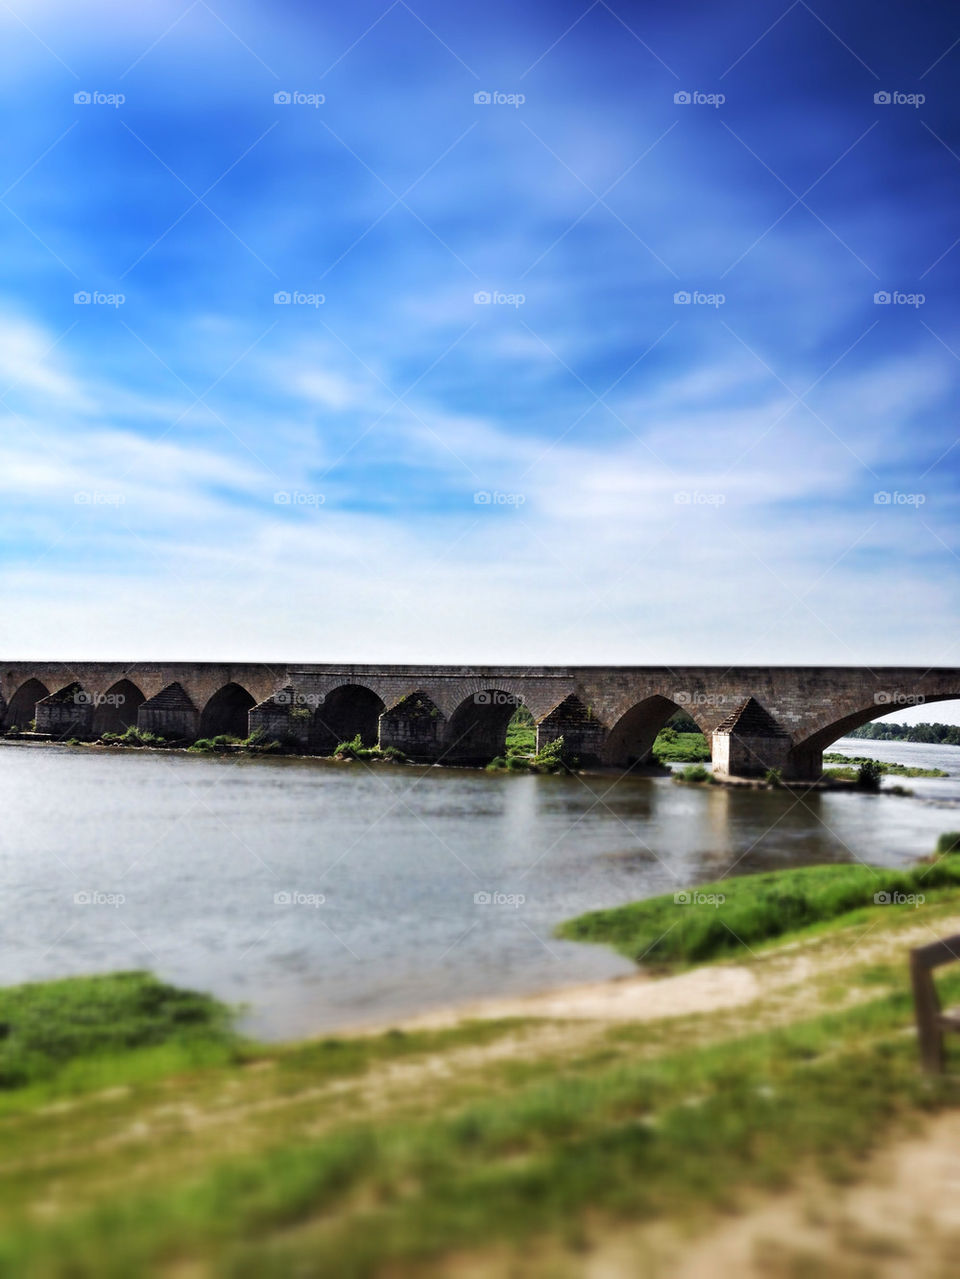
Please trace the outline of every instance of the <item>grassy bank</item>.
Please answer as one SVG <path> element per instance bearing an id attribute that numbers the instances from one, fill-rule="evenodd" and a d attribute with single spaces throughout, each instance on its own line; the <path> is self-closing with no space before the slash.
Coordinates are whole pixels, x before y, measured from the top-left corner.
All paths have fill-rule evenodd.
<path id="1" fill-rule="evenodd" d="M 872 766 L 879 774 L 912 777 L 944 777 L 948 775 L 943 769 L 916 767 L 876 760 L 865 756 L 850 757 L 834 752 L 823 755 L 824 763 L 833 764 L 842 764 L 841 768 L 832 768 L 825 770 L 826 775 L 853 780 L 857 779 L 860 769 L 865 765 Z"/>
<path id="2" fill-rule="evenodd" d="M 932 901 L 939 891 L 960 887 L 960 856 L 952 854 L 907 870 L 891 870 L 856 864 L 816 866 L 731 878 L 612 909 L 589 912 L 561 925 L 556 934 L 565 939 L 607 944 L 638 962 L 691 963 L 744 951 L 773 938 L 783 938 L 816 924 L 849 924 L 853 913 L 859 919 L 879 917 L 897 898 L 922 896 Z"/>
<path id="3" fill-rule="evenodd" d="M 240 1044 L 231 1027 L 231 1011 L 206 994 L 175 988 L 144 972 L 123 972 L 0 988 L 0 1109 L 9 1108 L 15 1090 L 30 1088 L 42 1096 L 52 1089 L 110 1085 L 116 1078 L 139 1074 L 163 1073 L 200 1064 L 234 1060 Z"/>
<path id="4" fill-rule="evenodd" d="M 878 870 L 884 890 L 864 867 L 825 867 L 729 880 L 713 887 L 728 899 L 720 906 L 662 900 L 589 916 L 591 938 L 631 948 L 656 925 L 678 932 L 701 914 L 719 918 L 729 901 L 738 925 L 766 937 L 776 907 L 806 976 L 777 977 L 784 961 L 777 948 L 737 956 L 755 975 L 756 991 L 745 1007 L 633 1022 L 503 1020 L 282 1045 L 258 1045 L 237 1037 L 221 1004 L 139 974 L 38 984 L 0 993 L 0 1017 L 23 1062 L 0 1086 L 0 1274 L 38 1279 L 125 1279 L 138 1275 L 336 1276 L 494 1274 L 569 1276 L 583 1273 L 609 1239 L 648 1222 L 702 1224 L 802 1177 L 838 1187 L 861 1175 L 871 1152 L 960 1099 L 956 1079 L 925 1080 L 918 1071 L 905 959 L 908 931 L 941 936 L 960 912 L 960 837 L 949 837 L 939 861 L 897 874 Z M 873 905 L 873 893 L 908 887 L 927 898 L 916 910 Z M 703 944 L 688 930 L 678 956 L 690 960 Z M 960 975 L 941 978 L 946 1000 L 960 998 Z M 628 1235 L 631 1274 L 644 1271 L 634 1235 Z M 728 954 L 712 940 L 705 953 Z"/>

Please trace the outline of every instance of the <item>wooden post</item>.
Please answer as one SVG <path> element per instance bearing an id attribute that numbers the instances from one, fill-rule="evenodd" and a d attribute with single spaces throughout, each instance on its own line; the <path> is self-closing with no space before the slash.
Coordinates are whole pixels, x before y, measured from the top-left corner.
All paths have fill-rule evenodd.
<path id="1" fill-rule="evenodd" d="M 913 990 L 916 1022 L 921 1062 L 925 1070 L 932 1073 L 942 1073 L 944 1062 L 942 1031 L 939 1024 L 940 1006 L 931 971 L 920 949 L 910 951 L 910 971 Z"/>
<path id="2" fill-rule="evenodd" d="M 959 1029 L 960 1023 L 955 1015 L 944 1018 L 932 972 L 942 965 L 960 960 L 960 934 L 912 949 L 909 954 L 910 971 L 920 1054 L 923 1068 L 932 1073 L 942 1073 L 944 1068 L 944 1055 L 943 1036 L 944 1029 Z"/>

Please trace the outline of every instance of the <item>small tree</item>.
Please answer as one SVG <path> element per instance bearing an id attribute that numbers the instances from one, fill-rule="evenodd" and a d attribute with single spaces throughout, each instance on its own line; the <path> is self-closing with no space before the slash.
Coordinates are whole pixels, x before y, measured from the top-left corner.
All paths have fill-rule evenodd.
<path id="1" fill-rule="evenodd" d="M 879 791 L 882 774 L 882 768 L 879 762 L 874 760 L 866 760 L 859 766 L 856 785 L 861 789 L 871 791 Z"/>

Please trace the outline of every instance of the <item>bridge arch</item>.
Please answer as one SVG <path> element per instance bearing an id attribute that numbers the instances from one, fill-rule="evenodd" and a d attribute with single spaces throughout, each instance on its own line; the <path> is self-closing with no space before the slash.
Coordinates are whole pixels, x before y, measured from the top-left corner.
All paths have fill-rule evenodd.
<path id="1" fill-rule="evenodd" d="M 519 695 L 501 688 L 490 688 L 475 691 L 463 699 L 450 716 L 445 737 L 445 759 L 448 763 L 477 765 L 489 763 L 494 757 L 505 754 L 507 727 L 522 699 Z"/>
<path id="2" fill-rule="evenodd" d="M 672 699 L 660 694 L 655 694 L 645 698 L 631 706 L 619 716 L 610 729 L 603 744 L 601 759 L 604 764 L 617 767 L 628 768 L 646 761 L 660 731 L 677 711 L 683 711 L 691 716 L 702 730 L 698 719 L 689 706 L 683 706 Z M 705 733 L 708 744 L 711 734 Z"/>
<path id="3" fill-rule="evenodd" d="M 205 704 L 200 716 L 199 733 L 200 737 L 212 737 L 220 735 L 227 735 L 243 738 L 248 737 L 248 712 L 256 703 L 254 698 L 247 689 L 234 681 L 224 685 L 211 695 Z"/>
<path id="4" fill-rule="evenodd" d="M 309 735 L 309 750 L 319 754 L 331 754 L 341 742 L 350 741 L 359 736 L 364 746 L 376 746 L 379 739 L 379 721 L 385 705 L 383 699 L 370 688 L 360 684 L 349 683 L 338 686 L 327 692 L 312 714 Z"/>
<path id="5" fill-rule="evenodd" d="M 929 695 L 893 694 L 876 695 L 871 703 L 838 715 L 836 710 L 822 716 L 817 724 L 793 744 L 791 775 L 807 778 L 820 775 L 822 768 L 822 753 L 834 742 L 859 727 L 909 707 L 927 706 L 946 701 L 960 700 L 960 684 L 957 693 L 940 692 Z"/>
<path id="6" fill-rule="evenodd" d="M 5 727 L 17 727 L 24 730 L 29 723 L 35 720 L 37 703 L 45 697 L 49 696 L 49 690 L 39 679 L 31 678 L 20 685 L 9 702 L 4 719 Z"/>
<path id="7" fill-rule="evenodd" d="M 129 727 L 136 726 L 138 710 L 145 700 L 145 695 L 138 686 L 128 679 L 124 678 L 117 681 L 107 689 L 105 693 L 94 695 L 92 726 L 92 733 L 98 737 L 105 733 L 122 733 Z"/>

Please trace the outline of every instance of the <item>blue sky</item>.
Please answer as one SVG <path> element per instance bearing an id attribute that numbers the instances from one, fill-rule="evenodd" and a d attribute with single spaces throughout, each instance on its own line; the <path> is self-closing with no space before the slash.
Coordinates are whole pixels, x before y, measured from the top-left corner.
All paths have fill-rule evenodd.
<path id="1" fill-rule="evenodd" d="M 0 498 L 3 649 L 9 656 L 515 662 L 798 662 L 959 664 L 957 583 L 959 160 L 956 89 L 960 23 L 942 4 L 650 4 L 230 3 L 13 3 L 0 10 L 4 108 L 0 216 Z"/>

